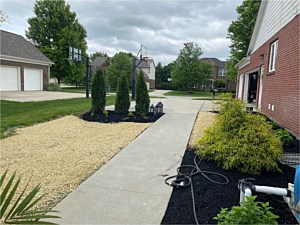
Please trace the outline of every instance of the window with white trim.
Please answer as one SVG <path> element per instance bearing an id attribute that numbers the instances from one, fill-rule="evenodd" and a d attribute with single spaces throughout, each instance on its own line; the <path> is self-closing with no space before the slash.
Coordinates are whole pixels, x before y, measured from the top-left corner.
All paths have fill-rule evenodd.
<path id="1" fill-rule="evenodd" d="M 226 76 L 227 74 L 227 69 L 225 68 L 219 68 L 218 75 L 219 76 Z"/>
<path id="2" fill-rule="evenodd" d="M 278 40 L 277 40 L 271 44 L 270 49 L 269 65 L 269 72 L 271 72 L 275 71 L 276 65 L 277 52 L 278 46 Z"/>

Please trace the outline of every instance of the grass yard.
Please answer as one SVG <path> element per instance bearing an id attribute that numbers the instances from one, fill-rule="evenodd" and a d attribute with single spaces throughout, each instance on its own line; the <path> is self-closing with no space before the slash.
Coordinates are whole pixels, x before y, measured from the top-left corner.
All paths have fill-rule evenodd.
<path id="1" fill-rule="evenodd" d="M 198 97 L 211 98 L 212 100 L 212 94 L 211 92 L 197 91 L 171 91 L 166 93 L 163 95 L 168 96 L 179 96 L 194 97 Z M 220 95 L 220 93 L 216 93 L 216 97 Z"/>
<path id="2" fill-rule="evenodd" d="M 86 92 L 86 91 L 85 87 L 76 87 L 78 88 L 74 87 L 62 87 L 61 90 L 61 92 L 77 93 L 81 93 L 85 94 Z M 91 88 L 90 91 L 91 93 Z"/>
<path id="3" fill-rule="evenodd" d="M 6 132 L 10 133 L 10 130 L 16 127 L 29 126 L 38 123 L 46 121 L 67 115 L 79 115 L 91 108 L 91 98 L 88 99 L 84 98 L 77 98 L 75 99 L 68 99 L 48 101 L 32 102 L 20 102 L 6 101 L 4 100 L 0 101 L 1 105 L 1 129 L 0 138 L 4 137 Z M 114 104 L 115 96 L 108 96 L 106 101 L 106 105 L 110 105 Z"/>

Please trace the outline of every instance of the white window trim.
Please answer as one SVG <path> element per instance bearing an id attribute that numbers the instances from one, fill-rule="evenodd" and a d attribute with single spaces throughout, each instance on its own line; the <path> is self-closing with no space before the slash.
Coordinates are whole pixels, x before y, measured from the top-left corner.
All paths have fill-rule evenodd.
<path id="1" fill-rule="evenodd" d="M 276 62 L 278 47 L 278 40 L 277 40 L 273 42 L 270 47 L 270 51 L 269 64 L 269 72 L 274 72 L 276 69 Z"/>
<path id="2" fill-rule="evenodd" d="M 218 75 L 219 76 L 223 76 L 221 77 L 226 76 L 227 76 L 227 72 L 226 69 L 224 68 L 220 69 L 219 68 Z M 224 72 L 226 71 L 226 73 Z M 221 72 L 221 73 L 220 74 L 220 72 Z"/>

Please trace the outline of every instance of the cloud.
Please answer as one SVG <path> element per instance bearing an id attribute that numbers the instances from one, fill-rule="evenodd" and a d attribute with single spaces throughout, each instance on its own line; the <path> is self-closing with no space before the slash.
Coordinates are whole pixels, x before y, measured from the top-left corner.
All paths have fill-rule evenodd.
<path id="1" fill-rule="evenodd" d="M 204 52 L 203 56 L 224 59 L 229 56 L 229 47 L 230 41 L 226 39 L 227 29 L 232 20 L 236 19 L 236 6 L 240 4 L 242 0 L 193 1 L 189 0 L 184 1 L 174 0 L 149 1 L 143 0 L 109 0 L 102 1 L 98 0 L 65 0 L 71 7 L 72 11 L 76 12 L 79 22 L 86 28 L 87 32 L 88 52 L 103 51 L 112 56 L 119 51 L 131 52 L 135 55 L 141 43 L 148 48 L 148 56 L 153 57 L 156 63 L 161 62 L 165 64 L 169 63 L 176 59 L 180 49 L 183 47 L 183 43 L 191 41 L 198 43 Z M 5 24 L 0 28 L 24 35 L 28 25 L 26 20 L 30 17 L 34 16 L 33 12 L 34 0 L 2 0 L 2 10 L 7 13 L 13 24 Z"/>

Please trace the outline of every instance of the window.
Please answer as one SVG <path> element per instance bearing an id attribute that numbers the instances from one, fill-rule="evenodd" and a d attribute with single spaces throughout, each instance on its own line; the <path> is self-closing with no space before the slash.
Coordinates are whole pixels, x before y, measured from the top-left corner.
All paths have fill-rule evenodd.
<path id="1" fill-rule="evenodd" d="M 219 68 L 218 75 L 219 76 L 226 76 L 227 75 L 227 71 L 226 68 Z"/>
<path id="2" fill-rule="evenodd" d="M 275 71 L 276 63 L 277 52 L 278 44 L 278 40 L 277 40 L 271 44 L 270 49 L 269 67 L 269 72 L 271 72 Z"/>

